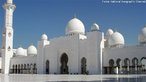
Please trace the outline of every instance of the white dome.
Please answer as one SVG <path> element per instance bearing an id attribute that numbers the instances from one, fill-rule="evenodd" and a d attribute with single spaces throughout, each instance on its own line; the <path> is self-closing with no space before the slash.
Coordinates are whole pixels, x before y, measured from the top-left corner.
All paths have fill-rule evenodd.
<path id="1" fill-rule="evenodd" d="M 37 50 L 35 46 L 32 45 L 28 47 L 27 52 L 28 55 L 37 55 Z"/>
<path id="2" fill-rule="evenodd" d="M 91 31 L 98 31 L 99 29 L 99 24 L 98 26 L 95 22 L 91 27 Z"/>
<path id="3" fill-rule="evenodd" d="M 19 56 L 17 55 L 22 56 L 26 56 L 25 53 L 24 49 L 21 47 L 19 47 L 16 51 L 16 55 Z"/>
<path id="4" fill-rule="evenodd" d="M 109 42 L 108 40 L 110 46 L 119 45 L 124 45 L 124 38 L 122 34 L 118 32 L 113 33 L 110 37 L 109 40 Z"/>
<path id="5" fill-rule="evenodd" d="M 114 33 L 112 29 L 108 29 L 106 33 L 106 36 L 110 36 Z"/>
<path id="6" fill-rule="evenodd" d="M 144 27 L 141 31 L 141 32 L 138 38 L 140 43 L 146 43 L 146 27 Z"/>
<path id="7" fill-rule="evenodd" d="M 74 18 L 70 20 L 67 25 L 66 29 L 66 33 L 67 35 L 70 34 L 85 34 L 85 30 L 84 25 L 79 19 L 75 18 Z"/>
<path id="8" fill-rule="evenodd" d="M 48 38 L 46 34 L 44 34 L 41 36 L 41 40 L 48 40 Z"/>

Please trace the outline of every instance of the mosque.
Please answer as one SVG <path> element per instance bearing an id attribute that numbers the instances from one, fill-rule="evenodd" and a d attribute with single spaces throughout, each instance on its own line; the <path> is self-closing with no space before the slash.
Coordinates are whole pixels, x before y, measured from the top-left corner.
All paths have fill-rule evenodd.
<path id="1" fill-rule="evenodd" d="M 82 21 L 75 17 L 70 20 L 67 24 L 65 31 L 65 35 L 51 39 L 48 39 L 47 35 L 43 33 L 37 46 L 31 45 L 26 49 L 20 47 L 16 49 L 13 49 L 13 17 L 13 13 L 16 7 L 13 3 L 12 0 L 7 0 L 3 7 L 4 7 L 5 11 L 5 19 L 4 30 L 2 34 L 2 47 L 0 50 L 0 72 L 4 74 L 129 74 L 142 73 L 146 73 L 146 27 L 143 28 L 140 33 L 138 37 L 139 44 L 134 46 L 127 46 L 125 45 L 124 36 L 119 32 L 111 30 L 113 29 L 108 29 L 106 33 L 103 32 L 99 30 L 99 26 L 95 23 L 91 26 L 91 31 L 87 32 L 85 32 L 85 27 Z"/>

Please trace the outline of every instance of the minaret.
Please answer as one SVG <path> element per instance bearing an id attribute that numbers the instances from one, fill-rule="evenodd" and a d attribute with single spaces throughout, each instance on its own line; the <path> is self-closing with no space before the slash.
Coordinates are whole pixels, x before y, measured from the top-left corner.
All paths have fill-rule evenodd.
<path id="1" fill-rule="evenodd" d="M 10 66 L 10 59 L 13 55 L 13 27 L 12 29 L 13 21 L 13 13 L 16 7 L 13 3 L 13 1 L 11 0 L 7 0 L 7 1 L 3 6 L 3 7 L 5 10 L 5 18 L 4 27 L 4 31 L 2 35 L 3 39 L 2 37 L 2 73 L 7 74 L 9 74 Z"/>

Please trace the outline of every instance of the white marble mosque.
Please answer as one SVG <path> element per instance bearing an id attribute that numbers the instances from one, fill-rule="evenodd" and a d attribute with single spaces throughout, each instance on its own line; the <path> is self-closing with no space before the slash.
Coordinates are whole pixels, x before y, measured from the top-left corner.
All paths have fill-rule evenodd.
<path id="1" fill-rule="evenodd" d="M 111 30 L 113 29 L 108 29 L 106 33 L 100 31 L 100 26 L 98 26 L 95 22 L 91 27 L 91 31 L 87 32 L 85 31 L 85 27 L 82 21 L 75 17 L 70 20 L 67 24 L 66 28 L 65 29 L 65 35 L 63 36 L 57 37 L 50 39 L 49 40 L 47 34 L 42 34 L 37 46 L 31 45 L 26 49 L 22 47 L 16 48 L 18 49 L 13 49 L 13 13 L 16 7 L 12 0 L 6 0 L 8 1 L 4 4 L 5 14 L 5 25 L 4 30 L 2 36 L 2 47 L 0 50 L 0 72 L 4 74 L 114 74 L 118 73 L 118 74 L 122 73 L 123 74 L 146 73 L 146 27 L 143 28 L 140 33 L 138 39 L 139 44 L 137 44 L 133 46 L 127 46 L 125 45 L 124 36 L 119 32 Z"/>

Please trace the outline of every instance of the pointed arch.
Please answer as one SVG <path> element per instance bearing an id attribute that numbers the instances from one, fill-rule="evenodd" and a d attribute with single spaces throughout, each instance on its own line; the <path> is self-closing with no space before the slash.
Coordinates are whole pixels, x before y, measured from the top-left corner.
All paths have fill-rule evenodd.
<path id="1" fill-rule="evenodd" d="M 113 67 L 114 65 L 114 61 L 115 60 L 111 59 L 109 61 L 109 67 Z"/>
<path id="2" fill-rule="evenodd" d="M 67 66 L 68 61 L 68 57 L 66 53 L 63 53 L 60 59 L 61 64 L 60 71 L 61 74 L 68 74 L 69 73 L 68 70 L 68 64 Z"/>
<path id="3" fill-rule="evenodd" d="M 142 71 L 146 71 L 146 57 L 142 57 L 140 60 Z"/>
<path id="4" fill-rule="evenodd" d="M 132 60 L 132 64 L 133 66 L 137 66 L 139 61 L 138 62 L 138 58 L 134 57 Z"/>
<path id="5" fill-rule="evenodd" d="M 15 73 L 17 73 L 17 63 L 15 66 Z"/>
<path id="6" fill-rule="evenodd" d="M 23 65 L 22 63 L 20 69 L 22 75 L 23 73 Z"/>
<path id="7" fill-rule="evenodd" d="M 116 62 L 117 66 L 118 67 L 122 66 L 122 61 L 119 57 Z"/>
<path id="8" fill-rule="evenodd" d="M 24 66 L 23 73 L 26 74 L 27 70 L 26 64 L 24 64 Z"/>
<path id="9" fill-rule="evenodd" d="M 46 60 L 46 74 L 49 74 L 49 60 Z"/>
<path id="10" fill-rule="evenodd" d="M 18 64 L 18 69 L 17 70 L 19 75 L 20 73 L 20 64 Z"/>
<path id="11" fill-rule="evenodd" d="M 87 65 L 87 60 L 84 56 L 81 60 L 81 74 L 86 74 L 87 72 L 87 67 L 86 69 Z"/>
<path id="12" fill-rule="evenodd" d="M 35 62 L 33 65 L 33 73 L 36 74 L 37 74 L 37 67 Z"/>
<path id="13" fill-rule="evenodd" d="M 130 66 L 130 59 L 129 58 L 125 58 L 124 61 L 124 66 Z"/>

